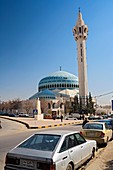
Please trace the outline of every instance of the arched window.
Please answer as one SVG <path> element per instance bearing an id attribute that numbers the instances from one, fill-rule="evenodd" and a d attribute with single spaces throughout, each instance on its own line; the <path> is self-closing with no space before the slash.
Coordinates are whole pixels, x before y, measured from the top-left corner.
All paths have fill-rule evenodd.
<path id="1" fill-rule="evenodd" d="M 61 102 L 60 107 L 62 110 L 63 103 L 62 104 Z"/>
<path id="2" fill-rule="evenodd" d="M 52 104 L 48 103 L 48 109 L 51 109 L 51 105 Z"/>
<path id="3" fill-rule="evenodd" d="M 52 106 L 53 110 L 55 107 L 55 103 L 53 103 Z"/>

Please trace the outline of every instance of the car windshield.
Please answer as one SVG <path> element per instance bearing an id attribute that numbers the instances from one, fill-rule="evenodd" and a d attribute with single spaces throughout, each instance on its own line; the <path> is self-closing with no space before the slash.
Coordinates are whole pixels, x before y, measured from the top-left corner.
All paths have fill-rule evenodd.
<path id="1" fill-rule="evenodd" d="M 103 125 L 101 124 L 97 124 L 93 123 L 95 124 L 91 123 L 93 124 L 85 124 L 83 127 L 83 129 L 96 129 L 103 130 Z"/>
<path id="2" fill-rule="evenodd" d="M 46 151 L 53 151 L 55 148 L 61 136 L 60 135 L 56 135 L 42 134 L 36 134 L 34 135 L 27 140 L 23 142 L 23 143 L 18 146 L 19 148 L 23 148 L 32 149 Z"/>

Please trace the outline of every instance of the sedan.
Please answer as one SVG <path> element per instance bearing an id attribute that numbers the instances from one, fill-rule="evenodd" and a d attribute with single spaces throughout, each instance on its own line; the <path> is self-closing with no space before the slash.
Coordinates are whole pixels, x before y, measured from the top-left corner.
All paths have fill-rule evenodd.
<path id="1" fill-rule="evenodd" d="M 107 145 L 107 142 L 112 139 L 112 131 L 113 130 L 109 129 L 108 125 L 104 122 L 88 122 L 90 123 L 86 123 L 82 128 L 80 133 L 86 138 L 88 139 L 95 140 L 96 140 L 97 144 L 103 144 Z"/>
<path id="2" fill-rule="evenodd" d="M 92 140 L 88 140 L 88 141 L 78 132 L 72 131 L 62 130 L 56 131 L 57 130 L 53 131 L 40 132 L 33 135 L 28 138 L 13 149 L 7 153 L 6 158 L 6 164 L 4 169 L 7 170 L 21 170 L 19 169 L 26 170 L 73 170 L 79 167 L 85 162 L 91 158 L 95 157 L 95 152 L 97 148 L 96 143 L 96 141 Z"/>
<path id="3" fill-rule="evenodd" d="M 77 120 L 77 118 L 70 115 L 68 116 L 67 116 L 63 119 L 68 120 Z"/>

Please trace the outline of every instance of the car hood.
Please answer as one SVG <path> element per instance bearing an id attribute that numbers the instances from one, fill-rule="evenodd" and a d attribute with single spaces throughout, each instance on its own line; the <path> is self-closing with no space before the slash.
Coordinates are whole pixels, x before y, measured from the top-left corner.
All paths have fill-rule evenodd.
<path id="1" fill-rule="evenodd" d="M 30 159 L 28 158 L 35 160 L 35 159 L 38 160 L 42 160 L 40 161 L 44 160 L 43 161 L 45 160 L 47 163 L 47 160 L 51 160 L 53 156 L 53 152 L 47 151 L 43 151 L 32 149 L 18 148 L 16 148 L 14 149 L 9 152 L 8 151 L 8 155 L 13 156 L 15 156 L 19 158 L 24 158 L 28 159 L 26 158 Z"/>

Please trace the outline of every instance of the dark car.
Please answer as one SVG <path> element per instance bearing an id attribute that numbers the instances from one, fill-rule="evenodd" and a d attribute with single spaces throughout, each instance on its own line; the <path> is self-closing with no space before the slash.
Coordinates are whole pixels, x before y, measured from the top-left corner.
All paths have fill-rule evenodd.
<path id="1" fill-rule="evenodd" d="M 98 120 L 102 118 L 99 116 L 89 116 L 88 119 L 91 120 Z"/>
<path id="2" fill-rule="evenodd" d="M 13 113 L 11 113 L 10 112 L 9 117 L 15 117 L 17 116 Z"/>
<path id="3" fill-rule="evenodd" d="M 113 119 L 103 119 L 101 120 L 96 120 L 99 122 L 106 122 L 106 124 L 107 124 L 109 128 L 113 130 Z"/>

